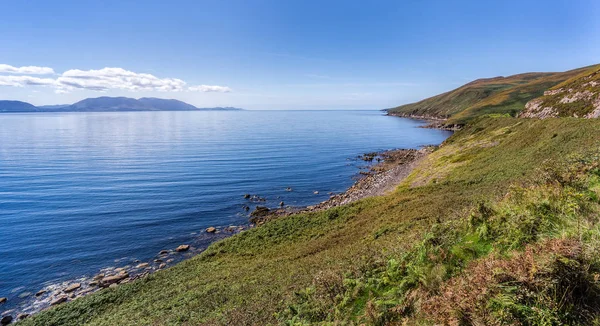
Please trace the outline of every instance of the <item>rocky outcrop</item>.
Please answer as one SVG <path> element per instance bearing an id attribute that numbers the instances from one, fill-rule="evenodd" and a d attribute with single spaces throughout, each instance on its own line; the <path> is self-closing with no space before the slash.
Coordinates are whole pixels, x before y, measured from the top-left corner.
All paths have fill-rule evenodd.
<path id="1" fill-rule="evenodd" d="M 525 105 L 525 110 L 518 116 L 525 118 L 539 118 L 541 119 L 555 117 L 599 118 L 600 114 L 600 69 L 596 69 L 581 76 L 569 80 L 553 89 L 545 91 L 543 96 L 530 101 Z"/>

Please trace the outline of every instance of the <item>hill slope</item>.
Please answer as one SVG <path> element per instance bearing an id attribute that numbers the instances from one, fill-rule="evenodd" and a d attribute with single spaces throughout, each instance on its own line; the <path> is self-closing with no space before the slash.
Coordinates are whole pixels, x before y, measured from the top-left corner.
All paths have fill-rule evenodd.
<path id="1" fill-rule="evenodd" d="M 575 117 L 596 118 L 600 117 L 600 66 L 596 66 L 560 84 L 553 87 L 544 93 L 544 95 L 531 101 L 526 104 L 525 109 L 520 115 L 522 117 L 534 117 L 538 118 L 555 117 Z"/>
<path id="2" fill-rule="evenodd" d="M 21 325 L 172 325 L 361 324 L 378 325 L 394 323 L 412 325 L 453 324 L 510 325 L 519 324 L 537 325 L 546 320 L 550 324 L 591 325 L 600 322 L 600 261 L 597 253 L 600 248 L 599 204 L 600 176 L 598 152 L 588 152 L 600 147 L 600 119 L 551 119 L 479 118 L 452 136 L 421 163 L 394 193 L 315 213 L 299 214 L 277 219 L 214 244 L 201 255 L 142 279 L 75 300 L 24 320 Z"/>
<path id="3" fill-rule="evenodd" d="M 513 117 L 523 110 L 527 102 L 540 96 L 548 89 L 580 74 L 590 69 L 590 66 L 564 72 L 542 73 L 529 73 L 510 76 L 476 80 L 449 92 L 432 97 L 418 102 L 389 109 L 388 113 L 392 115 L 421 117 L 443 119 L 448 119 L 446 124 L 451 125 L 455 124 L 462 125 L 475 117 L 486 114 L 509 114 Z"/>

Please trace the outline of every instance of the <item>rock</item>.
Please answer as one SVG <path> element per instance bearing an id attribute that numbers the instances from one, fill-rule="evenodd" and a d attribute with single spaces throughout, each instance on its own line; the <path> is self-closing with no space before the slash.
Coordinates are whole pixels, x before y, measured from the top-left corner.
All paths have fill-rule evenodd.
<path id="1" fill-rule="evenodd" d="M 289 192 L 293 191 L 294 190 L 290 187 L 287 187 L 285 190 Z"/>
<path id="2" fill-rule="evenodd" d="M 0 320 L 0 324 L 3 325 L 7 325 L 11 323 L 13 319 L 13 317 L 9 315 L 5 315 L 7 316 L 3 316 Z"/>
<path id="3" fill-rule="evenodd" d="M 28 315 L 30 314 L 24 313 L 20 314 L 17 317 L 18 320 L 22 320 L 30 316 Z"/>
<path id="4" fill-rule="evenodd" d="M 143 263 L 138 265 L 135 267 L 139 269 L 144 268 L 148 268 L 149 266 L 149 264 L 147 263 Z"/>
<path id="5" fill-rule="evenodd" d="M 285 204 L 282 200 L 279 204 L 280 208 L 281 207 L 285 206 Z"/>
<path id="6" fill-rule="evenodd" d="M 118 282 L 125 279 L 126 278 L 130 276 L 126 273 L 121 273 L 116 275 L 110 276 L 103 278 L 100 284 L 101 284 L 101 286 L 105 287 Z"/>
<path id="7" fill-rule="evenodd" d="M 159 253 L 159 255 L 165 255 L 169 253 L 169 251 L 167 250 L 161 250 Z"/>
<path id="8" fill-rule="evenodd" d="M 119 286 L 115 283 L 114 283 L 110 285 L 109 288 L 113 289 L 118 287 Z"/>
<path id="9" fill-rule="evenodd" d="M 76 283 L 69 286 L 63 290 L 65 293 L 69 293 L 74 291 L 80 288 L 81 287 L 81 283 Z"/>
<path id="10" fill-rule="evenodd" d="M 264 206 L 257 206 L 253 212 L 252 211 L 251 216 L 256 217 L 262 217 L 268 215 L 270 211 L 270 209 Z"/>
<path id="11" fill-rule="evenodd" d="M 123 268 L 117 268 L 116 267 L 115 272 L 122 272 L 126 270 Z"/>
<path id="12" fill-rule="evenodd" d="M 317 194 L 319 194 L 319 191 L 314 191 L 313 193 L 316 195 Z"/>
<path id="13" fill-rule="evenodd" d="M 243 208 L 245 211 L 249 211 L 250 209 L 250 207 L 246 205 L 244 205 Z"/>
<path id="14" fill-rule="evenodd" d="M 189 250 L 190 246 L 191 245 L 181 245 L 176 248 L 177 253 L 178 252 L 183 252 Z"/>
<path id="15" fill-rule="evenodd" d="M 206 229 L 206 232 L 209 233 L 214 233 L 216 232 L 216 228 L 214 227 L 210 227 Z"/>
<path id="16" fill-rule="evenodd" d="M 155 259 L 154 262 L 158 263 L 162 263 L 164 261 L 161 259 Z"/>
<path id="17" fill-rule="evenodd" d="M 99 275 L 95 275 L 93 278 L 93 280 L 100 280 L 104 278 L 105 276 L 105 274 L 97 274 Z"/>
<path id="18" fill-rule="evenodd" d="M 36 293 L 35 294 L 36 297 L 38 297 L 46 293 L 48 291 L 44 289 L 41 290 Z"/>
<path id="19" fill-rule="evenodd" d="M 163 263 L 159 265 L 159 269 L 162 269 L 166 267 L 167 265 L 164 263 Z"/>
<path id="20" fill-rule="evenodd" d="M 67 296 L 63 296 L 65 295 L 55 298 L 53 301 L 51 301 L 50 305 L 57 305 L 66 302 L 68 300 Z"/>
<path id="21" fill-rule="evenodd" d="M 91 286 L 97 286 L 98 285 L 98 281 L 93 281 L 88 284 Z"/>
<path id="22" fill-rule="evenodd" d="M 252 196 L 249 194 L 245 194 L 244 197 L 244 199 L 248 199 Z"/>
<path id="23" fill-rule="evenodd" d="M 7 300 L 7 298 L 5 297 L 1 297 L 0 300 L 0 304 L 2 304 L 6 302 Z"/>
<path id="24" fill-rule="evenodd" d="M 171 263 L 175 260 L 173 259 L 169 259 L 168 258 L 167 263 Z"/>

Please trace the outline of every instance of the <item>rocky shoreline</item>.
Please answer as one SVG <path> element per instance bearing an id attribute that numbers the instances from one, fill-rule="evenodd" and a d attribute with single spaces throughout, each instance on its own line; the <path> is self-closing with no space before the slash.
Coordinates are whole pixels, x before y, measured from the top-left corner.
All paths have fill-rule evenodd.
<path id="1" fill-rule="evenodd" d="M 399 149 L 361 155 L 357 158 L 368 163 L 378 162 L 369 166 L 367 171 L 360 171 L 358 180 L 348 189 L 344 193 L 335 194 L 331 193 L 329 199 L 318 204 L 305 207 L 285 207 L 282 201 L 279 208 L 273 209 L 258 205 L 250 215 L 250 224 L 246 226 L 210 227 L 204 230 L 199 238 L 207 240 L 209 236 L 211 242 L 242 232 L 245 228 L 259 226 L 267 221 L 272 219 L 297 213 L 319 211 L 351 203 L 364 198 L 381 195 L 394 190 L 399 183 L 409 174 L 417 163 L 435 148 L 432 146 L 427 146 L 420 149 Z M 2 312 L 1 317 L 5 317 L 0 325 L 4 325 L 26 318 L 30 315 L 50 307 L 55 306 L 104 289 L 113 289 L 121 284 L 125 284 L 147 276 L 151 273 L 164 269 L 181 261 L 192 257 L 202 252 L 206 246 L 183 244 L 175 248 L 160 250 L 152 261 L 144 262 L 137 260 L 123 261 L 118 260 L 114 262 L 124 264 L 122 267 L 111 267 L 103 268 L 94 275 L 49 285 L 35 293 L 27 293 L 29 300 L 17 308 Z M 247 194 L 243 196 L 251 203 L 260 203 L 266 201 L 261 196 Z M 7 299 L 0 297 L 0 308 Z M 248 211 L 249 206 L 244 205 L 243 209 Z M 294 191 L 290 187 L 285 191 Z"/>
<path id="2" fill-rule="evenodd" d="M 413 119 L 426 121 L 428 123 L 420 128 L 438 129 L 452 131 L 457 131 L 463 128 L 463 125 L 455 124 L 447 124 L 447 118 L 443 118 L 425 115 L 420 115 L 404 114 L 389 112 L 388 110 L 387 115 L 390 116 L 395 116 L 397 117 Z"/>
<path id="3" fill-rule="evenodd" d="M 342 193 L 338 194 L 331 194 L 331 197 L 327 200 L 315 205 L 304 207 L 284 207 L 272 210 L 265 207 L 258 207 L 251 215 L 251 222 L 257 225 L 261 225 L 267 221 L 284 216 L 298 213 L 319 211 L 348 204 L 369 197 L 380 196 L 394 190 L 403 179 L 407 177 L 420 160 L 434 150 L 435 146 L 426 146 L 420 149 L 399 149 L 386 151 L 378 153 L 370 153 L 362 155 L 360 158 L 366 161 L 374 161 L 379 162 L 369 167 L 368 172 L 360 171 L 361 177 L 349 189 Z"/>

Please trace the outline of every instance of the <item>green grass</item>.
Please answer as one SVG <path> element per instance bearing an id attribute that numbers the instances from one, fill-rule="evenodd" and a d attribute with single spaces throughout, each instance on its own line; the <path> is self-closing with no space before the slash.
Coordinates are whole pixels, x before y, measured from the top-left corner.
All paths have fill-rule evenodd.
<path id="1" fill-rule="evenodd" d="M 500 77 L 476 80 L 449 92 L 425 99 L 421 101 L 389 109 L 388 113 L 404 116 L 425 116 L 448 119 L 445 125 L 463 125 L 480 116 L 487 114 L 506 114 L 515 116 L 524 109 L 527 102 L 543 95 L 544 91 L 582 74 L 593 67 L 586 67 L 564 72 L 542 73 L 528 73 L 505 77 Z"/>
<path id="2" fill-rule="evenodd" d="M 585 173 L 579 171 L 575 179 L 589 182 L 578 189 L 573 182 L 551 187 L 540 181 L 540 166 L 561 166 L 556 162 L 568 162 L 600 146 L 600 121 L 572 119 L 523 120 L 511 118 L 478 118 L 450 138 L 422 162 L 394 193 L 321 212 L 283 217 L 214 244 L 200 255 L 142 280 L 100 292 L 48 310 L 23 321 L 21 325 L 187 325 L 210 324 L 252 325 L 325 323 L 376 324 L 392 322 L 429 323 L 438 317 L 426 310 L 423 304 L 454 278 L 460 278 L 473 262 L 498 254 L 507 259 L 513 250 L 523 250 L 529 245 L 550 237 L 574 236 L 581 214 L 593 211 L 593 195 L 600 187 Z M 510 292 L 497 292 L 496 306 L 503 302 L 528 316 L 527 309 L 532 303 L 518 301 Z M 541 311 L 559 319 L 567 309 L 551 309 L 552 299 L 537 301 Z M 571 200 L 587 210 L 565 211 Z M 519 190 L 534 187 L 531 193 L 518 197 Z M 555 204 L 548 207 L 535 201 L 540 198 Z M 501 294 L 513 300 L 499 300 Z M 594 229 L 591 223 L 585 222 L 590 231 Z M 568 174 L 561 169 L 555 175 Z"/>

